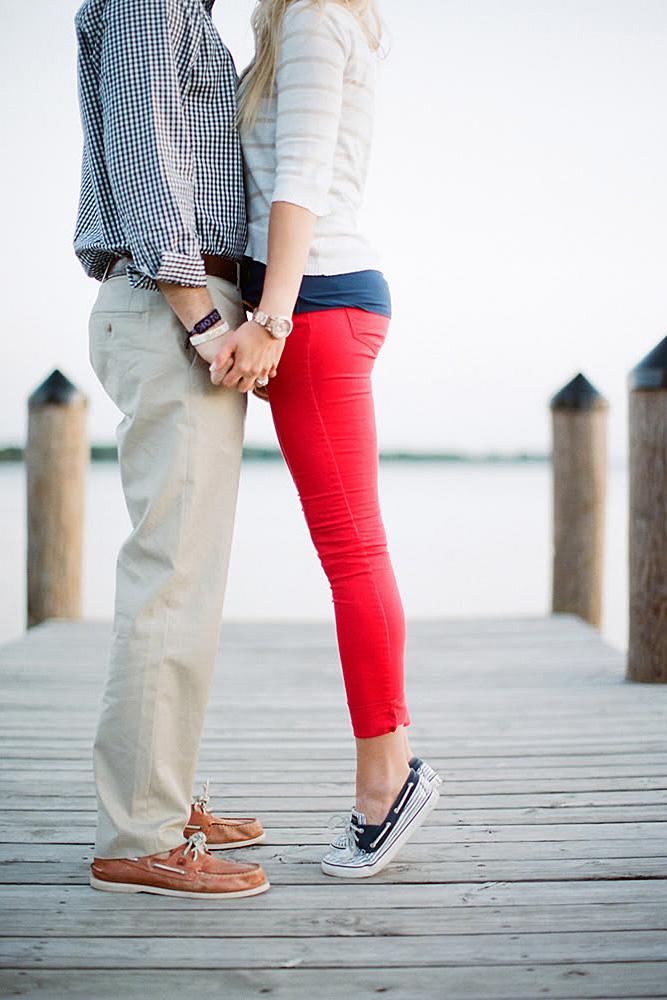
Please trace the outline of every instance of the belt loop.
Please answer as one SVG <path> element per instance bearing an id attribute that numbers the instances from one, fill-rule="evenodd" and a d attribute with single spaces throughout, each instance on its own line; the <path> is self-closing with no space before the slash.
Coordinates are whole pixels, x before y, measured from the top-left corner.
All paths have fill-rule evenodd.
<path id="1" fill-rule="evenodd" d="M 127 272 L 128 268 L 132 262 L 131 258 L 125 255 L 119 256 L 112 256 L 104 272 L 102 280 L 103 282 L 113 277 L 123 274 L 127 277 Z"/>
<path id="2" fill-rule="evenodd" d="M 114 256 L 110 257 L 101 280 L 103 284 L 107 280 L 110 271 L 114 265 L 115 261 L 119 258 L 112 257 Z"/>

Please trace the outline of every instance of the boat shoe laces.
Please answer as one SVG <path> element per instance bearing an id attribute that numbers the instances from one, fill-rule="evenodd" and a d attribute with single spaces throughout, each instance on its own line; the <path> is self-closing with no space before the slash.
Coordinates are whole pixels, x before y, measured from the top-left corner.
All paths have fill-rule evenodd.
<path id="1" fill-rule="evenodd" d="M 335 814 L 331 816 L 327 825 L 329 830 L 340 830 L 345 838 L 347 848 L 351 851 L 356 851 L 358 846 L 357 839 L 363 832 L 363 826 L 356 823 L 357 819 L 363 825 L 364 817 L 353 808 L 350 815 Z"/>
<path id="2" fill-rule="evenodd" d="M 208 853 L 206 836 L 203 832 L 198 831 L 187 838 L 182 850 L 182 855 L 178 865 L 185 866 L 187 860 L 190 855 L 195 863 L 202 857 Z M 180 868 L 176 868 L 171 865 L 158 861 L 152 861 L 152 867 L 175 873 L 182 876 L 186 875 L 185 867 Z M 133 861 L 141 861 L 142 859 L 134 857 Z"/>
<path id="3" fill-rule="evenodd" d="M 194 862 L 207 853 L 207 842 L 205 834 L 199 830 L 188 837 L 183 850 L 183 855 L 187 858 L 191 852 Z"/>
<path id="4" fill-rule="evenodd" d="M 193 803 L 193 807 L 202 813 L 209 813 L 209 808 L 208 808 L 210 799 L 209 794 L 209 779 L 207 779 L 203 784 L 203 789 L 202 794 L 195 797 Z"/>
<path id="5" fill-rule="evenodd" d="M 353 808 L 349 817 L 338 814 L 331 817 L 328 824 L 328 829 L 341 830 L 345 836 L 347 849 L 353 853 L 363 850 L 368 854 L 368 848 L 364 849 L 360 845 L 359 840 L 369 828 L 365 822 L 365 816 Z M 374 842 L 369 845 L 370 849 L 374 849 L 391 826 L 391 823 L 387 823 Z"/>

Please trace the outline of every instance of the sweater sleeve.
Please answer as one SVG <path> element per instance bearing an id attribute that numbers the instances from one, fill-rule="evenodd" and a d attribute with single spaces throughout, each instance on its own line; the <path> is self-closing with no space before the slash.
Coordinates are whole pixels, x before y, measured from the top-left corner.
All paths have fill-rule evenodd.
<path id="1" fill-rule="evenodd" d="M 329 200 L 342 106 L 344 74 L 350 47 L 349 26 L 345 23 L 346 11 L 334 3 L 329 3 L 322 9 L 306 1 L 291 6 L 285 15 L 276 78 L 277 119 L 276 128 L 276 177 L 272 200 L 292 203 L 307 209 L 317 216 L 325 216 L 329 211 Z"/>

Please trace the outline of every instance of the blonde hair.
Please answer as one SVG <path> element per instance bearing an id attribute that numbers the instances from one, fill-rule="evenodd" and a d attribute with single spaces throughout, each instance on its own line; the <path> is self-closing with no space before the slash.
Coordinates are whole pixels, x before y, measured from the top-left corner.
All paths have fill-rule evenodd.
<path id="1" fill-rule="evenodd" d="M 277 57 L 282 28 L 282 22 L 287 9 L 298 0 L 258 0 L 251 19 L 255 42 L 255 56 L 243 75 L 239 90 L 239 104 L 238 121 L 241 126 L 251 127 L 254 123 L 261 100 L 272 95 L 274 91 L 277 66 Z M 379 50 L 381 43 L 381 23 L 375 0 L 334 0 L 349 11 L 358 19 L 373 52 Z M 313 5 L 323 10 L 326 0 L 309 0 Z"/>

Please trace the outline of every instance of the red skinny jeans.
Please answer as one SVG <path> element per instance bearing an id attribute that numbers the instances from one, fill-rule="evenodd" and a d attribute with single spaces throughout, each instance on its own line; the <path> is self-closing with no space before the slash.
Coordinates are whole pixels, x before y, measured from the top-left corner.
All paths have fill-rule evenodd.
<path id="1" fill-rule="evenodd" d="M 270 382 L 269 397 L 279 442 L 298 491 L 310 533 L 332 590 L 339 648 L 353 732 L 357 738 L 378 737 L 410 723 L 404 692 L 405 618 L 388 551 L 378 498 L 378 460 L 371 373 L 390 323 L 385 317 L 355 309 L 344 308 L 295 315 L 294 330 L 287 340 L 277 376 Z"/>

